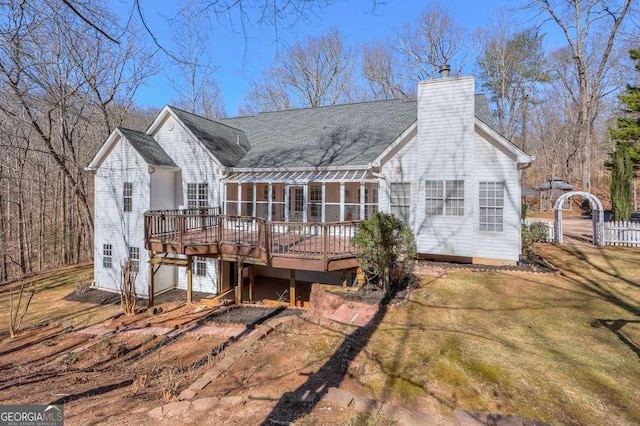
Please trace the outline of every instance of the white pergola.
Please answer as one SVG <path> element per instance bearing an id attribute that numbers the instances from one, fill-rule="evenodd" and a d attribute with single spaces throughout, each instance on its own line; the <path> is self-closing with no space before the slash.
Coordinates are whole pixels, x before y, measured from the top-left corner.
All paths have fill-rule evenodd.
<path id="1" fill-rule="evenodd" d="M 267 208 L 267 220 L 272 221 L 273 190 L 275 185 L 284 186 L 284 200 L 280 203 L 284 204 L 284 221 L 290 222 L 289 201 L 291 187 L 302 187 L 304 203 L 303 202 L 302 222 L 307 222 L 308 216 L 309 185 L 316 184 L 321 187 L 321 222 L 326 222 L 327 187 L 339 187 L 339 221 L 350 220 L 345 217 L 346 189 L 347 184 L 358 184 L 360 189 L 359 206 L 359 218 L 365 218 L 365 196 L 367 184 L 376 184 L 377 189 L 378 178 L 373 175 L 373 171 L 369 168 L 355 169 L 339 169 L 315 170 L 253 170 L 235 171 L 223 179 L 224 187 L 224 209 L 227 214 L 227 203 L 231 201 L 227 199 L 227 188 L 231 185 L 237 185 L 237 211 L 242 212 L 242 203 L 252 203 L 252 211 L 256 213 L 257 197 L 257 185 L 268 185 Z M 253 200 L 242 200 L 242 190 L 243 186 L 252 185 Z"/>

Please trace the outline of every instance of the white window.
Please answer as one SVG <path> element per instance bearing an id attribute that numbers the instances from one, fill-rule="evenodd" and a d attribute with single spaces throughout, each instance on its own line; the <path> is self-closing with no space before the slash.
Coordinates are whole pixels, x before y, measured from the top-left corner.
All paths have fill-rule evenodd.
<path id="1" fill-rule="evenodd" d="M 320 218 L 322 215 L 322 186 L 315 185 L 310 187 L 310 202 L 309 206 L 310 212 L 310 216 L 314 218 Z"/>
<path id="2" fill-rule="evenodd" d="M 464 216 L 464 181 L 460 180 L 426 180 L 426 214 L 432 216 L 438 215 L 455 216 Z"/>
<path id="3" fill-rule="evenodd" d="M 207 265 L 206 258 L 200 257 L 194 257 L 193 262 L 194 270 L 194 274 L 197 276 L 206 276 L 207 272 Z"/>
<path id="4" fill-rule="evenodd" d="M 110 244 L 103 244 L 103 268 L 112 268 L 112 245 Z"/>
<path id="5" fill-rule="evenodd" d="M 499 232 L 503 231 L 504 191 L 504 182 L 480 182 L 479 187 L 479 231 Z"/>
<path id="6" fill-rule="evenodd" d="M 129 250 L 129 254 L 130 268 L 131 272 L 137 273 L 139 272 L 140 260 L 140 251 L 138 247 L 130 247 Z"/>
<path id="7" fill-rule="evenodd" d="M 132 182 L 124 182 L 123 187 L 123 211 L 126 212 L 131 212 L 132 210 L 133 194 L 133 186 Z"/>
<path id="8" fill-rule="evenodd" d="M 187 183 L 187 207 L 190 208 L 208 207 L 208 183 Z"/>
<path id="9" fill-rule="evenodd" d="M 408 223 L 410 214 L 410 183 L 390 183 L 390 213 L 395 216 L 402 219 Z"/>

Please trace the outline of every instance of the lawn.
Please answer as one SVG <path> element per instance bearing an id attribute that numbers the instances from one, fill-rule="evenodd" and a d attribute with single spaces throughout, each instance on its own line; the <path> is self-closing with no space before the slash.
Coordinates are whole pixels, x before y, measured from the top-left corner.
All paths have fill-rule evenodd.
<path id="1" fill-rule="evenodd" d="M 242 395 L 247 401 L 240 411 L 230 409 L 218 414 L 227 422 L 239 422 L 243 415 L 260 422 L 284 407 L 287 394 L 306 387 L 315 391 L 329 385 L 409 408 L 450 416 L 455 408 L 513 414 L 550 423 L 573 425 L 640 425 L 640 400 L 637 396 L 637 386 L 640 381 L 640 250 L 624 248 L 579 248 L 539 245 L 535 250 L 559 270 L 550 274 L 446 267 L 446 276 L 421 278 L 418 287 L 410 292 L 407 302 L 383 310 L 371 332 L 325 322 L 317 323 L 300 321 L 271 334 L 198 395 Z M 0 296 L 0 341 L 16 350 L 6 350 L 4 363 L 13 375 L 43 370 L 53 375 L 47 381 L 12 381 L 4 377 L 5 399 L 16 393 L 36 396 L 40 401 L 53 384 L 57 388 L 78 386 L 74 380 L 92 374 L 84 388 L 109 379 L 136 383 L 134 375 L 118 365 L 119 374 L 82 367 L 90 358 L 59 372 L 52 359 L 77 343 L 73 333 L 60 335 L 51 347 L 45 341 L 27 344 L 39 335 L 35 325 L 50 324 L 69 319 L 75 328 L 102 321 L 120 310 L 118 306 L 80 303 L 65 299 L 79 284 L 91 282 L 90 264 L 60 269 L 35 277 L 39 286 L 24 322 L 25 330 L 15 342 L 7 337 L 8 289 L 17 287 L 18 283 L 3 287 Z M 162 398 L 132 399 L 132 383 L 120 389 L 104 389 L 101 394 L 87 393 L 69 404 L 69 414 L 84 413 L 96 422 L 126 421 L 114 412 L 108 417 L 100 417 L 102 408 L 128 402 L 128 410 L 140 424 L 152 423 L 144 413 L 163 403 Z M 302 409 L 304 424 L 331 424 L 351 417 L 349 413 L 328 411 L 320 405 Z M 178 340 L 164 350 L 184 356 L 185 343 Z M 202 339 L 190 342 L 205 353 L 211 349 Z M 53 354 L 40 361 L 30 352 L 36 350 Z M 196 307 L 172 308 L 168 312 L 182 312 Z M 138 319 L 141 324 L 151 321 L 145 314 Z M 14 368 L 18 359 L 24 360 L 20 371 Z M 70 416 L 71 423 L 82 423 L 79 417 Z M 181 358 L 166 358 L 177 364 Z"/>
<path id="2" fill-rule="evenodd" d="M 109 305 L 88 306 L 85 304 L 66 300 L 63 298 L 77 289 L 87 288 L 93 279 L 93 264 L 83 264 L 70 266 L 38 274 L 24 281 L 25 295 L 30 283 L 36 282 L 36 290 L 22 324 L 22 330 L 38 325 L 49 324 L 64 321 L 69 321 L 73 327 L 78 328 L 101 321 L 120 311 L 119 306 Z M 0 287 L 0 340 L 8 336 L 9 324 L 10 291 L 14 293 L 14 302 L 16 304 L 20 287 L 23 282 L 17 281 Z"/>
<path id="3" fill-rule="evenodd" d="M 459 407 L 480 411 L 510 413 L 555 424 L 640 424 L 640 400 L 637 393 L 640 373 L 640 250 L 622 248 L 590 249 L 540 245 L 537 252 L 559 269 L 558 273 L 478 272 L 463 269 L 449 270 L 444 278 L 424 278 L 405 305 L 388 311 L 359 356 L 364 362 L 363 374 L 356 378 L 377 399 L 398 401 L 406 405 L 424 407 L 446 414 Z"/>

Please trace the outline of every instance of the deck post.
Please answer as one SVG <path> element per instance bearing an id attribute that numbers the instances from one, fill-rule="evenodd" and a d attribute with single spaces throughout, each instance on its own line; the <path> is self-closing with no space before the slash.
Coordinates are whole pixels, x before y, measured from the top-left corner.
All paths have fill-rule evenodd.
<path id="1" fill-rule="evenodd" d="M 148 296 L 148 308 L 152 308 L 154 305 L 154 278 L 155 272 L 153 263 L 150 262 L 154 257 L 154 252 L 150 250 L 149 263 L 149 273 Z"/>
<path id="2" fill-rule="evenodd" d="M 295 273 L 295 269 L 290 269 L 290 283 L 289 281 L 290 287 L 289 291 L 290 295 L 290 306 L 295 307 L 296 297 L 296 284 Z"/>
<path id="3" fill-rule="evenodd" d="M 238 183 L 237 190 L 237 216 L 242 216 L 242 185 L 239 181 Z"/>
<path id="4" fill-rule="evenodd" d="M 249 300 L 252 304 L 254 300 L 253 297 L 253 293 L 255 281 L 255 265 L 250 267 L 249 272 Z"/>
<path id="5" fill-rule="evenodd" d="M 193 273 L 192 268 L 192 256 L 188 255 L 187 258 L 187 292 L 186 299 L 188 304 L 192 304 L 192 277 Z"/>
<path id="6" fill-rule="evenodd" d="M 239 306 L 242 302 L 242 288 L 243 284 L 242 269 L 243 271 L 242 262 L 238 260 L 237 265 L 237 280 L 235 292 L 235 303 Z"/>
<path id="7" fill-rule="evenodd" d="M 216 258 L 216 290 L 219 296 L 222 292 L 222 278 L 223 280 L 222 273 L 222 259 L 218 258 L 217 260 Z"/>
<path id="8" fill-rule="evenodd" d="M 346 270 L 342 270 L 341 273 L 342 285 L 343 287 L 347 287 L 348 282 L 347 279 L 347 272 Z"/>

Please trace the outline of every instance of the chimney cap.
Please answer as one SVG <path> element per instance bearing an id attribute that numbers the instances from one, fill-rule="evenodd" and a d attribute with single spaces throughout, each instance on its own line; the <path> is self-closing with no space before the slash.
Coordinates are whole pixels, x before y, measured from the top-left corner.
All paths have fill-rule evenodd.
<path id="1" fill-rule="evenodd" d="M 450 75 L 451 68 L 449 64 L 444 64 L 439 67 L 440 78 L 442 78 L 449 77 Z"/>

